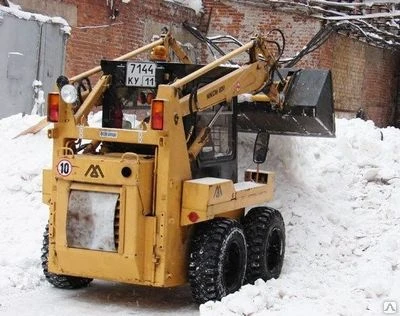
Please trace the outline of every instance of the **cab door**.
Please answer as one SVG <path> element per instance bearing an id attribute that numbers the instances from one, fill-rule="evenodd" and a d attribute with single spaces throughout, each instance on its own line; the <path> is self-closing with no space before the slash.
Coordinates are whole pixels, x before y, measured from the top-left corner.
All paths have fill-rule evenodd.
<path id="1" fill-rule="evenodd" d="M 193 178 L 212 177 L 230 179 L 237 183 L 237 134 L 235 101 L 228 105 L 223 105 L 222 111 L 220 112 L 211 126 L 211 130 L 209 140 L 202 149 L 196 160 L 192 165 L 192 172 Z M 198 133 L 201 129 L 210 124 L 218 111 L 220 106 L 215 106 L 209 110 L 197 113 L 195 120 L 195 132 Z"/>

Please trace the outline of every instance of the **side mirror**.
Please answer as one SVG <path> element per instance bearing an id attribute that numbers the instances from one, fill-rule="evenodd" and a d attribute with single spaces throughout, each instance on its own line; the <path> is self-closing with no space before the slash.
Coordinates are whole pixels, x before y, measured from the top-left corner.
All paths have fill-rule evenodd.
<path id="1" fill-rule="evenodd" d="M 253 162 L 257 164 L 260 164 L 265 162 L 268 150 L 269 141 L 270 137 L 270 134 L 266 132 L 259 132 L 257 135 L 254 146 L 253 157 Z"/>

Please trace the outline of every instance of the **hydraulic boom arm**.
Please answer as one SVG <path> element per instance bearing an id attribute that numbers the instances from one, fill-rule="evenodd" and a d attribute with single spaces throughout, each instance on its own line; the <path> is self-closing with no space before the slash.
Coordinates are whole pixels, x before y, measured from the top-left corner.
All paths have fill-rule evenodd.
<path id="1" fill-rule="evenodd" d="M 211 70 L 221 65 L 248 50 L 250 57 L 249 63 L 195 91 L 195 97 L 187 95 L 180 99 L 181 113 L 184 116 L 197 111 L 203 111 L 224 101 L 229 102 L 234 97 L 244 93 L 255 93 L 261 90 L 270 79 L 272 73 L 271 69 L 275 66 L 276 62 L 275 58 L 266 47 L 266 41 L 258 35 L 255 39 L 216 60 L 208 65 L 173 83 L 171 86 L 179 91 L 184 85 L 205 74 Z M 283 91 L 287 81 L 277 83 L 273 83 L 267 95 L 268 100 L 280 106 L 282 101 L 279 96 L 278 89 Z"/>

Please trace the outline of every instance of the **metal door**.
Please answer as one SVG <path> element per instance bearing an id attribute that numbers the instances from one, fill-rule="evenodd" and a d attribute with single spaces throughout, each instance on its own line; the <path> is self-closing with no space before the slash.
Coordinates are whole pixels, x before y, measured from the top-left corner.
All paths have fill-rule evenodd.
<path id="1" fill-rule="evenodd" d="M 56 78 L 62 73 L 64 62 L 65 41 L 66 37 L 59 24 L 45 23 L 33 20 L 25 20 L 0 11 L 0 114 L 0 118 L 19 113 L 31 113 L 34 102 L 35 93 L 32 85 L 35 80 L 42 81 L 42 88 L 46 93 L 52 90 Z"/>

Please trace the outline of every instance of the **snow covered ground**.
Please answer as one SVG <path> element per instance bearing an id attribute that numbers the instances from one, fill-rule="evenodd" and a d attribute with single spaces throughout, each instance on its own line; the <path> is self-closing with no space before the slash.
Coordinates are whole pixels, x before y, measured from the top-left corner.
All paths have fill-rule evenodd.
<path id="1" fill-rule="evenodd" d="M 270 205 L 281 210 L 285 219 L 287 239 L 285 263 L 280 278 L 266 283 L 260 280 L 255 286 L 246 285 L 239 292 L 225 298 L 220 302 L 203 304 L 199 310 L 205 315 L 349 315 L 381 315 L 384 301 L 400 302 L 400 130 L 394 128 L 380 129 L 374 127 L 373 123 L 357 120 L 337 120 L 337 139 L 324 139 L 272 136 L 267 167 L 277 172 L 276 200 Z M 242 140 L 243 158 L 246 152 L 251 152 L 251 143 L 246 137 Z"/>
<path id="2" fill-rule="evenodd" d="M 95 281 L 86 289 L 76 291 L 58 290 L 48 285 L 41 273 L 40 256 L 42 234 L 47 218 L 47 207 L 41 203 L 41 169 L 50 165 L 51 145 L 44 131 L 14 139 L 12 137 L 41 119 L 41 117 L 17 115 L 0 120 L 2 148 L 0 155 L 0 315 L 144 315 L 175 314 L 184 315 L 232 315 L 381 315 L 384 301 L 394 301 L 400 303 L 400 130 L 392 128 L 378 129 L 372 123 L 359 120 L 337 120 L 337 139 L 327 139 L 272 136 L 269 155 L 266 167 L 277 172 L 276 200 L 270 205 L 281 210 L 286 223 L 287 237 L 286 257 L 281 277 L 267 282 L 257 281 L 255 285 L 248 285 L 219 302 L 209 302 L 198 307 L 192 301 L 188 287 L 173 289 L 159 289 Z M 250 166 L 253 135 L 241 134 L 240 139 L 240 154 L 241 170 Z"/>

